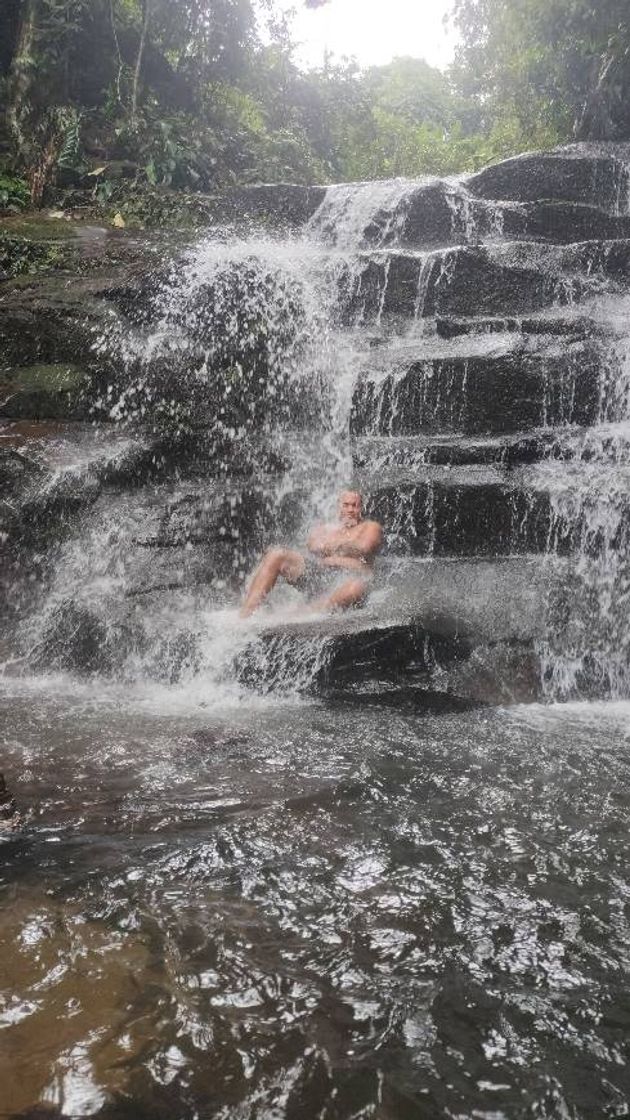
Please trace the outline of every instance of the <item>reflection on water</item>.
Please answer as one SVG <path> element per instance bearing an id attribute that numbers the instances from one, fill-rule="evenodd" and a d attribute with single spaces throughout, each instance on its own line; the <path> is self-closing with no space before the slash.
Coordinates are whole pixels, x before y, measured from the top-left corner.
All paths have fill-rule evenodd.
<path id="1" fill-rule="evenodd" d="M 0 1117 L 12 1117 L 41 1103 L 51 1116 L 126 1118 L 396 1118 L 419 1117 L 622 1117 L 630 1102 L 629 875 L 630 778 L 628 705 L 573 705 L 433 716 L 314 703 L 151 715 L 148 697 L 59 689 L 56 701 L 22 681 L 3 684 L 3 768 L 30 820 L 25 830 L 0 845 L 0 1039 Z"/>

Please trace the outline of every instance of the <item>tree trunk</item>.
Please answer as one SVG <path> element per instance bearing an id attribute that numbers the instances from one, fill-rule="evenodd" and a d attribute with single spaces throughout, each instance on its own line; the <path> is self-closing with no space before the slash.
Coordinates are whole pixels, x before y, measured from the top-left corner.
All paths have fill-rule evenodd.
<path id="1" fill-rule="evenodd" d="M 137 107 L 139 83 L 145 46 L 150 15 L 151 0 L 144 0 L 144 13 L 140 39 L 134 72 L 131 103 L 130 122 L 131 129 L 135 130 L 137 123 Z"/>
<path id="2" fill-rule="evenodd" d="M 25 152 L 26 140 L 24 133 L 24 123 L 28 118 L 31 106 L 29 97 L 35 70 L 35 49 L 39 11 L 39 0 L 23 0 L 19 26 L 15 49 L 8 76 L 7 89 L 6 126 L 18 162 Z"/>
<path id="3" fill-rule="evenodd" d="M 620 139 L 619 128 L 621 122 L 616 120 L 616 100 L 622 102 L 616 87 L 623 88 L 622 72 L 623 64 L 627 57 L 627 51 L 620 57 L 611 50 L 600 58 L 597 78 L 590 89 L 579 117 L 574 126 L 575 139 L 590 141 Z"/>

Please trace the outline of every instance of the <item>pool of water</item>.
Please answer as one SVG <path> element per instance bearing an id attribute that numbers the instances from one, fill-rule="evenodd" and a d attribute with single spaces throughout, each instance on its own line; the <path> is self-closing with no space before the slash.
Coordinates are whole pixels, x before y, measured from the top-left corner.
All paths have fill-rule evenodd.
<path id="1" fill-rule="evenodd" d="M 630 1097 L 630 703 L 531 706 L 428 716 L 410 704 L 263 700 L 216 708 L 175 690 L 107 687 L 50 678 L 1 682 L 2 768 L 27 820 L 21 831 L 0 840 L 0 1116 L 43 1115 L 121 1120 L 300 1120 L 455 1118 L 591 1118 L 628 1116 Z"/>

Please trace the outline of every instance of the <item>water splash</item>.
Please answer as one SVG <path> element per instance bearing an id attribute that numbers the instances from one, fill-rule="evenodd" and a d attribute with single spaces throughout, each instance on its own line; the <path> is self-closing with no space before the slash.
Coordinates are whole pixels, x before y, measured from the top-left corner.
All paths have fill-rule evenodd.
<path id="1" fill-rule="evenodd" d="M 612 339 L 600 371 L 598 425 L 579 433 L 560 436 L 551 454 L 566 456 L 570 461 L 544 465 L 540 468 L 549 488 L 552 513 L 552 536 L 573 535 L 573 547 L 562 581 L 553 583 L 550 599 L 549 636 L 542 649 L 545 694 L 552 699 L 569 699 L 584 695 L 607 695 L 619 700 L 630 696 L 630 632 L 627 622 L 630 606 L 630 339 L 627 330 L 630 299 L 602 301 L 597 312 Z"/>
<path id="2" fill-rule="evenodd" d="M 409 180 L 401 177 L 396 179 L 367 182 L 338 184 L 328 187 L 323 202 L 310 220 L 308 231 L 312 235 L 336 246 L 354 251 L 363 247 L 384 247 L 402 240 L 411 201 L 419 186 L 436 181 L 428 177 L 424 180 Z"/>

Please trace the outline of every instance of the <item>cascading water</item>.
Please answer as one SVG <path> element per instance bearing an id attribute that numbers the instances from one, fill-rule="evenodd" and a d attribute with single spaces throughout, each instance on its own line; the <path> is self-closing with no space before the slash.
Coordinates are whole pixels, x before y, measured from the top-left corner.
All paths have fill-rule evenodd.
<path id="1" fill-rule="evenodd" d="M 611 341 L 600 375 L 600 399 L 596 425 L 578 435 L 559 437 L 551 453 L 563 451 L 568 460 L 559 473 L 557 463 L 540 469 L 551 482 L 551 500 L 556 523 L 565 533 L 568 527 L 575 535 L 574 547 L 562 585 L 552 597 L 550 613 L 550 637 L 544 648 L 543 675 L 546 693 L 551 699 L 567 699 L 586 694 L 627 698 L 630 694 L 630 527 L 629 515 L 630 458 L 630 299 L 618 298 L 601 303 L 596 313 Z"/>
<path id="2" fill-rule="evenodd" d="M 309 523 L 330 515 L 337 491 L 352 474 L 347 424 L 361 341 L 352 327 L 339 324 L 336 305 L 340 275 L 354 265 L 346 253 L 333 252 L 306 238 L 280 241 L 249 239 L 227 245 L 222 239 L 201 242 L 145 298 L 133 328 L 118 318 L 94 346 L 114 371 L 94 403 L 95 412 L 129 429 L 153 432 L 174 460 L 159 487 L 110 498 L 84 518 L 82 533 L 59 548 L 43 608 L 40 603 L 23 632 L 31 660 L 64 668 L 86 657 L 86 647 L 99 646 L 86 668 L 106 671 L 113 666 L 129 678 L 209 675 L 215 684 L 229 682 L 234 655 L 253 638 L 226 608 L 261 548 L 277 540 L 299 540 Z M 88 638 L 79 608 L 89 612 Z M 68 621 L 69 595 L 74 606 Z"/>

